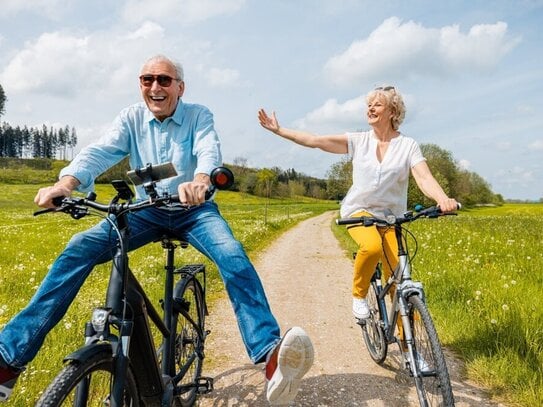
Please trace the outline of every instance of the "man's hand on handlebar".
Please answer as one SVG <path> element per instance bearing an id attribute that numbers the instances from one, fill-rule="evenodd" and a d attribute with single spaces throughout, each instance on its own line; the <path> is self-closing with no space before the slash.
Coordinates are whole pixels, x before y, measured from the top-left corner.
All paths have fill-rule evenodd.
<path id="1" fill-rule="evenodd" d="M 190 206 L 197 205 L 204 203 L 206 199 L 206 192 L 209 190 L 211 183 L 209 176 L 202 174 L 197 174 L 193 181 L 187 182 L 180 184 L 178 188 L 179 202 Z"/>
<path id="2" fill-rule="evenodd" d="M 66 197 L 71 196 L 72 193 L 79 184 L 79 181 L 75 177 L 71 176 L 64 176 L 56 183 L 52 186 L 40 188 L 34 199 L 35 204 L 41 207 L 46 208 L 54 208 L 58 205 L 53 204 L 53 199 L 59 197 Z"/>
<path id="3" fill-rule="evenodd" d="M 36 196 L 35 195 L 34 201 L 39 207 L 46 208 L 55 208 L 56 206 L 53 202 L 53 198 L 70 196 L 72 192 L 71 189 L 63 185 L 55 185 L 48 187 L 40 188 Z"/>

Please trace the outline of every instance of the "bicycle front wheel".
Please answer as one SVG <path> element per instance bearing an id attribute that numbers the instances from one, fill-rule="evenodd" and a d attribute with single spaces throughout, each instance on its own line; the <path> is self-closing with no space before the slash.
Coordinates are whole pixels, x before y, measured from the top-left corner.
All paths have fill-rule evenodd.
<path id="1" fill-rule="evenodd" d="M 36 404 L 37 407 L 76 406 L 80 407 L 89 406 L 103 406 L 110 405 L 110 392 L 113 381 L 113 360 L 110 352 L 103 351 L 91 356 L 87 360 L 80 361 L 72 360 L 64 367 L 45 391 Z M 123 406 L 139 406 L 140 401 L 133 371 L 128 367 L 123 398 Z"/>
<path id="2" fill-rule="evenodd" d="M 173 313 L 172 327 L 175 336 L 175 370 L 176 374 L 175 379 L 177 388 L 175 401 L 177 406 L 186 407 L 191 406 L 195 403 L 198 392 L 198 380 L 201 375 L 203 363 L 204 329 L 205 308 L 203 295 L 200 285 L 196 284 L 195 279 L 191 278 L 186 282 L 181 293 L 176 296 L 175 300 L 186 313 L 186 317 L 183 313 L 176 311 Z"/>
<path id="3" fill-rule="evenodd" d="M 371 357 L 377 364 L 381 365 L 386 358 L 388 349 L 383 327 L 381 322 L 378 299 L 377 296 L 377 289 L 374 282 L 372 282 L 366 298 L 370 312 L 370 317 L 359 322 L 361 326 L 364 340 L 368 351 Z"/>
<path id="4" fill-rule="evenodd" d="M 433 321 L 426 305 L 419 296 L 415 295 L 408 298 L 409 314 L 409 320 L 411 324 L 414 344 L 415 364 L 416 362 L 420 372 L 419 377 L 415 377 L 415 382 L 420 403 L 421 406 L 426 406 L 430 407 L 437 406 L 454 406 L 454 398 L 444 355 Z"/>

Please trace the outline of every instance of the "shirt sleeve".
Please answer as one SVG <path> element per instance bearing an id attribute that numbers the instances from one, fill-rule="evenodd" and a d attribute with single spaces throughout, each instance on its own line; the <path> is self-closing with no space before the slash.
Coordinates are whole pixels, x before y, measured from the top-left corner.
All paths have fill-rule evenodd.
<path id="1" fill-rule="evenodd" d="M 411 153 L 410 156 L 410 168 L 414 167 L 416 165 L 421 162 L 426 160 L 422 153 L 422 152 L 419 145 L 416 141 L 412 139 Z"/>
<path id="2" fill-rule="evenodd" d="M 67 175 L 71 175 L 79 180 L 80 184 L 76 189 L 80 192 L 88 192 L 94 190 L 94 182 L 97 177 L 127 156 L 129 152 L 129 132 L 128 127 L 127 112 L 123 111 L 114 121 L 109 131 L 95 143 L 89 145 L 81 150 L 80 152 L 69 165 L 60 171 L 59 178 Z"/>
<path id="3" fill-rule="evenodd" d="M 209 175 L 213 169 L 221 165 L 222 165 L 222 158 L 219 138 L 214 128 L 214 122 L 212 113 L 206 108 L 202 108 L 202 109 L 198 116 L 194 130 L 193 155 L 197 157 L 197 165 L 195 170 L 195 174 L 201 173 Z"/>

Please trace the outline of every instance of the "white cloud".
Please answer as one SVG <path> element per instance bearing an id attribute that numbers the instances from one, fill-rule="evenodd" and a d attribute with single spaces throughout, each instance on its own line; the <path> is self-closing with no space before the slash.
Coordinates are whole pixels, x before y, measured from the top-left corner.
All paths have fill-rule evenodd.
<path id="1" fill-rule="evenodd" d="M 71 5 L 69 0 L 23 0 L 25 1 L 17 0 L 2 0 L 1 7 L 2 12 L 0 15 L 0 19 L 12 17 L 14 15 L 21 12 L 32 12 L 53 19 L 58 19 L 69 9 Z"/>
<path id="2" fill-rule="evenodd" d="M 510 51 L 520 42 L 520 38 L 516 38 L 509 40 L 506 38 L 507 32 L 507 24 L 504 22 L 498 22 L 495 24 L 482 24 L 473 26 L 467 35 L 460 33 L 458 25 L 445 27 L 440 30 L 439 47 L 439 53 L 442 57 L 444 63 L 449 63 L 452 68 L 466 70 L 477 69 L 483 71 L 497 65 L 500 59 Z"/>
<path id="3" fill-rule="evenodd" d="M 190 24 L 206 20 L 215 16 L 234 13 L 240 9 L 244 4 L 246 0 L 156 0 L 151 3 L 147 0 L 128 0 L 125 5 L 122 14 L 123 18 L 127 21 L 132 22 L 141 22 L 142 20 L 149 19 L 160 21 L 167 20 L 174 20 L 181 24 Z"/>
<path id="4" fill-rule="evenodd" d="M 141 49 L 160 49 L 164 36 L 164 29 L 155 23 L 146 22 L 131 32 L 97 32 L 87 35 L 75 34 L 67 32 L 52 32 L 43 34 L 35 40 L 27 42 L 13 57 L 0 74 L 0 79 L 10 93 L 32 92 L 65 97 L 71 97 L 86 91 L 100 94 L 104 92 L 112 95 L 126 92 L 128 78 L 135 77 L 142 63 Z"/>
<path id="5" fill-rule="evenodd" d="M 208 85 L 212 87 L 235 87 L 241 84 L 239 71 L 232 69 L 227 69 L 211 68 L 206 75 Z"/>
<path id="6" fill-rule="evenodd" d="M 512 143 L 508 141 L 500 141 L 502 142 L 497 142 L 495 145 L 498 151 L 507 151 L 511 149 L 512 145 Z"/>
<path id="7" fill-rule="evenodd" d="M 461 33 L 457 25 L 447 26 L 440 29 L 427 28 L 412 21 L 403 23 L 398 17 L 392 17 L 387 19 L 365 39 L 354 41 L 344 52 L 329 59 L 324 67 L 324 72 L 329 81 L 338 85 L 350 85 L 367 80 L 379 80 L 388 76 L 439 76 L 458 73 L 488 70 L 495 66 L 501 58 L 519 43 L 520 38 L 508 38 L 506 23 L 474 25 L 467 34 Z"/>
<path id="8" fill-rule="evenodd" d="M 537 140 L 533 142 L 529 145 L 529 148 L 535 150 L 539 151 L 543 151 L 543 140 Z"/>
<path id="9" fill-rule="evenodd" d="M 57 32 L 43 34 L 33 43 L 26 43 L 24 48 L 16 54 L 3 71 L 0 77 L 10 91 L 26 91 L 30 90 L 47 91 L 57 94 L 73 93 L 77 84 L 88 74 L 90 67 L 86 66 L 89 37 L 78 37 L 67 35 Z"/>
<path id="10" fill-rule="evenodd" d="M 329 99 L 321 106 L 310 112 L 304 117 L 295 121 L 295 127 L 302 129 L 312 129 L 312 131 L 342 133 L 345 131 L 353 131 L 359 129 L 364 117 L 366 109 L 365 99 L 364 95 L 350 100 L 343 103 L 338 103 L 337 99 Z"/>
<path id="11" fill-rule="evenodd" d="M 141 39 L 145 40 L 151 38 L 159 37 L 163 37 L 165 32 L 164 28 L 158 24 L 153 22 L 148 21 L 144 21 L 142 25 L 133 32 L 128 33 L 125 38 L 128 40 L 139 40 Z"/>
<path id="12" fill-rule="evenodd" d="M 533 171 L 524 168 L 519 166 L 516 166 L 510 169 L 499 170 L 498 173 L 502 183 L 508 185 L 513 185 L 518 184 L 523 186 L 527 186 L 531 184 L 535 180 Z"/>
<path id="13" fill-rule="evenodd" d="M 465 170 L 469 170 L 471 166 L 471 162 L 469 160 L 465 159 L 460 159 L 462 160 L 458 161 L 458 165 L 461 169 Z"/>

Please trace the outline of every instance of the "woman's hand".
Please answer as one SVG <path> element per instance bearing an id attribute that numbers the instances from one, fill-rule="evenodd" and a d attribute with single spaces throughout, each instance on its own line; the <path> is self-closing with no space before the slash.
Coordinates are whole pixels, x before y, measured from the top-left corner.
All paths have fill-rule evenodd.
<path id="1" fill-rule="evenodd" d="M 272 117 L 268 116 L 264 109 L 260 109 L 258 113 L 258 118 L 261 126 L 270 131 L 277 134 L 279 131 L 280 126 L 279 125 L 275 112 L 272 112 Z"/>
<path id="2" fill-rule="evenodd" d="M 455 199 L 451 198 L 446 198 L 437 202 L 438 205 L 442 212 L 455 212 L 459 207 L 458 203 Z"/>

